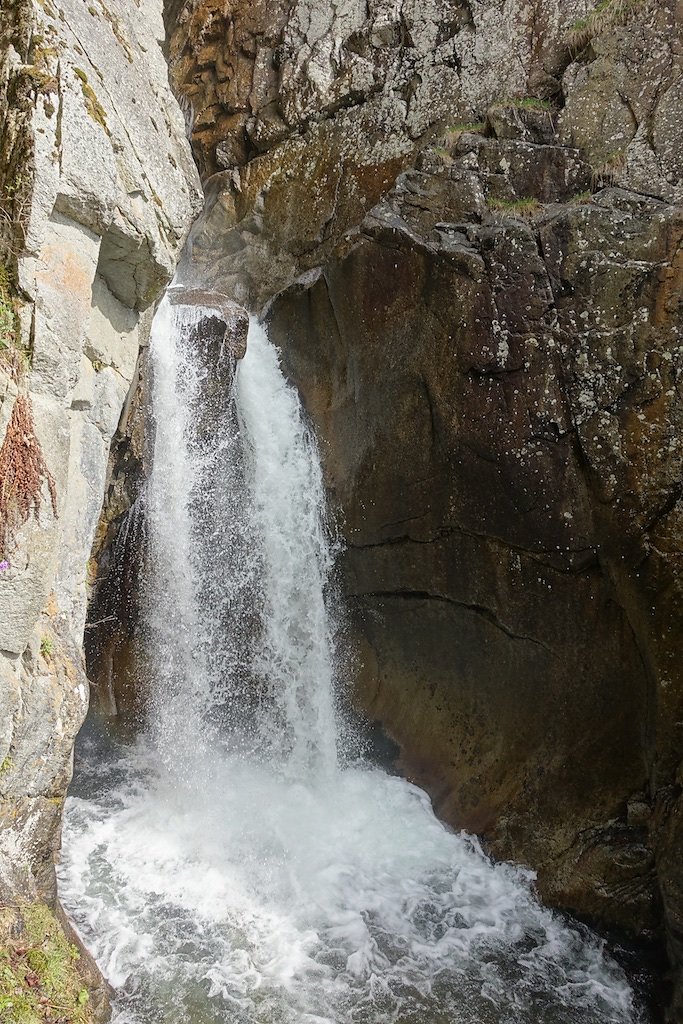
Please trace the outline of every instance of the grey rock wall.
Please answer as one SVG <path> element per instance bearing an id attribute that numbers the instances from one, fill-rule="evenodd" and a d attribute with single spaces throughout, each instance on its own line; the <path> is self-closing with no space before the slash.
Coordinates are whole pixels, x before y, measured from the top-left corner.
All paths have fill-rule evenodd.
<path id="1" fill-rule="evenodd" d="M 0 350 L 0 445 L 11 443 L 6 432 L 20 395 L 31 404 L 36 433 L 29 442 L 40 449 L 46 466 L 39 514 L 11 529 L 2 558 L 10 564 L 0 575 L 0 889 L 4 898 L 39 898 L 55 903 L 54 858 L 58 852 L 62 804 L 70 776 L 73 742 L 89 704 L 81 649 L 88 591 L 88 560 L 102 503 L 110 444 L 134 373 L 139 346 L 148 331 L 154 300 L 170 278 L 191 223 L 202 203 L 181 113 L 169 89 L 166 64 L 161 49 L 163 30 L 160 5 L 94 0 L 89 6 L 77 0 L 37 3 L 11 0 L 3 11 L 3 53 L 0 112 L 3 122 L 0 168 L 2 223 L 0 254 L 21 326 L 17 338 Z M 54 482 L 56 515 L 48 491 L 49 474 Z"/>

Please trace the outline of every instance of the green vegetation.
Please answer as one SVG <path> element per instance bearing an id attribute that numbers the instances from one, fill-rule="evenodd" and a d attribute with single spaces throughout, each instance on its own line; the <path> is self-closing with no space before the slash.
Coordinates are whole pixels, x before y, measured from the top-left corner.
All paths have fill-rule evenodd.
<path id="1" fill-rule="evenodd" d="M 432 154 L 437 157 L 438 161 L 444 165 L 449 165 L 453 163 L 453 158 L 448 149 L 443 146 L 436 145 L 431 147 Z"/>
<path id="2" fill-rule="evenodd" d="M 626 22 L 635 9 L 641 5 L 644 0 L 601 0 L 593 11 L 573 23 L 569 30 L 567 40 L 570 50 L 575 54 L 581 52 L 595 36 Z"/>
<path id="3" fill-rule="evenodd" d="M 590 191 L 585 191 L 580 193 L 579 193 L 570 199 L 569 202 L 574 205 L 584 205 L 591 201 L 593 193 Z"/>
<path id="4" fill-rule="evenodd" d="M 53 46 L 45 45 L 44 36 L 36 35 L 32 41 L 31 63 L 24 68 L 24 73 L 30 78 L 31 82 L 37 93 L 44 94 L 56 93 L 58 89 L 58 82 L 56 77 L 50 69 L 51 62 L 55 61 L 58 55 L 58 50 Z"/>
<path id="5" fill-rule="evenodd" d="M 77 967 L 80 956 L 77 947 L 69 943 L 54 915 L 45 905 L 37 904 L 16 910 L 8 908 L 0 909 L 0 1024 L 46 1024 L 57 1021 L 67 1024 L 90 1024 L 92 1017 L 89 1004 L 89 996 Z"/>
<path id="6" fill-rule="evenodd" d="M 8 270 L 4 263 L 0 262 L 0 368 L 4 369 L 16 380 L 21 376 L 28 366 L 28 354 L 20 347 L 20 333 L 15 301 L 13 297 Z"/>
<path id="7" fill-rule="evenodd" d="M 499 213 L 512 217 L 527 218 L 531 218 L 543 209 L 542 204 L 537 200 L 531 197 L 526 197 L 511 201 L 504 200 L 491 197 L 487 200 L 487 205 L 492 212 Z"/>
<path id="8" fill-rule="evenodd" d="M 486 129 L 486 122 L 461 122 L 447 127 L 444 132 L 442 140 L 444 145 L 449 148 L 456 144 L 461 135 L 465 133 L 483 134 Z"/>
<path id="9" fill-rule="evenodd" d="M 81 87 L 87 112 L 92 119 L 102 127 L 107 135 L 111 135 L 107 124 L 107 119 L 106 112 L 100 103 L 93 89 L 89 83 L 86 72 L 82 69 L 78 67 L 74 67 L 74 72 L 81 82 Z"/>
<path id="10" fill-rule="evenodd" d="M 14 762 L 12 757 L 8 753 L 5 757 L 0 765 L 0 777 L 9 774 L 12 770 L 14 766 Z"/>
<path id="11" fill-rule="evenodd" d="M 40 648 L 40 652 L 42 656 L 46 658 L 52 655 L 53 651 L 53 641 L 50 637 L 44 636 L 41 639 Z"/>
<path id="12" fill-rule="evenodd" d="M 16 315 L 10 292 L 8 272 L 4 265 L 0 263 L 0 351 L 9 349 L 16 344 L 17 332 Z"/>

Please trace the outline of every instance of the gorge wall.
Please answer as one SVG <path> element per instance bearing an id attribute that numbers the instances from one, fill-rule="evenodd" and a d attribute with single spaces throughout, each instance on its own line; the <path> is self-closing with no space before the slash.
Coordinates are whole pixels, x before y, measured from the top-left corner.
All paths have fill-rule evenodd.
<path id="1" fill-rule="evenodd" d="M 493 853 L 534 866 L 547 901 L 636 934 L 664 938 L 679 980 L 669 1016 L 683 1021 L 683 963 L 681 583 L 681 153 L 681 1 L 609 0 L 594 11 L 588 0 L 343 0 L 331 7 L 316 0 L 170 0 L 164 13 L 171 82 L 189 121 L 207 202 L 184 254 L 182 279 L 262 310 L 321 439 L 327 481 L 347 544 L 340 572 L 349 602 L 356 699 L 398 744 L 400 769 L 428 789 L 444 819 L 482 834 Z M 4 502 L 0 580 L 0 889 L 4 902 L 55 901 L 54 866 L 74 738 L 88 705 L 81 650 L 88 587 L 99 567 L 99 595 L 140 473 L 145 340 L 154 301 L 169 279 L 201 199 L 181 114 L 168 89 L 160 9 L 150 3 L 5 0 L 2 25 L 0 464 L 23 468 Z M 125 655 L 128 622 L 120 621 L 112 634 Z M 115 608 L 94 603 L 91 626 Z M 108 651 L 105 674 L 126 672 Z M 105 490 L 108 501 L 87 568 Z"/>
<path id="2" fill-rule="evenodd" d="M 82 654 L 89 556 L 100 512 L 110 446 L 149 326 L 152 304 L 170 278 L 191 223 L 201 206 L 201 196 L 180 110 L 170 92 L 162 50 L 162 13 L 154 4 L 55 2 L 6 1 L 2 10 L 0 189 L 0 710 L 0 896 L 4 908 L 17 908 L 17 920 L 2 916 L 3 941 L 21 925 L 20 907 L 38 901 L 56 909 L 54 861 L 59 849 L 63 801 L 71 773 L 73 743 L 89 704 Z M 104 1013 L 102 993 L 92 1005 Z"/>
<path id="3" fill-rule="evenodd" d="M 195 0 L 174 11 L 169 60 L 174 87 L 194 111 L 193 145 L 207 190 L 207 209 L 193 232 L 184 272 L 266 310 L 270 329 L 321 437 L 328 483 L 347 543 L 341 574 L 351 607 L 357 700 L 399 744 L 399 768 L 428 789 L 444 819 L 483 835 L 493 854 L 530 864 L 539 871 L 539 889 L 550 902 L 640 936 L 665 937 L 671 963 L 680 965 L 683 951 L 683 873 L 680 866 L 683 681 L 681 677 L 681 197 L 681 3 L 673 2 L 492 2 L 418 3 L 218 5 Z M 670 1015 L 683 1020 L 680 986 Z"/>

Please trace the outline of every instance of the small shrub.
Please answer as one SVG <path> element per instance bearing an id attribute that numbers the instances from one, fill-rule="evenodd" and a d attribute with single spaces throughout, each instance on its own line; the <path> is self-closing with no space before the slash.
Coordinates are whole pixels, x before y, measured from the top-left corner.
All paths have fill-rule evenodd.
<path id="1" fill-rule="evenodd" d="M 41 638 L 40 648 L 40 652 L 43 657 L 47 658 L 51 656 L 53 652 L 53 640 L 49 637 L 45 636 Z"/>

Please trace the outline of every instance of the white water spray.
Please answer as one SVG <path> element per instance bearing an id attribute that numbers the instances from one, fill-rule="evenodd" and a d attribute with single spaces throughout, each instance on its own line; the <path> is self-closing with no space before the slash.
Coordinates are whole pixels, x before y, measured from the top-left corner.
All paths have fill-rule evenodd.
<path id="1" fill-rule="evenodd" d="M 331 563 L 318 454 L 295 393 L 282 377 L 277 357 L 262 328 L 252 323 L 248 351 L 231 392 L 219 388 L 192 339 L 197 314 L 172 312 L 165 303 L 156 317 L 153 338 L 155 449 L 149 499 L 150 550 L 149 637 L 154 663 L 153 730 L 132 747 L 106 752 L 95 735 L 85 742 L 78 794 L 69 798 L 60 881 L 62 898 L 108 978 L 117 988 L 117 1024 L 246 1022 L 257 1024 L 632 1024 L 639 1020 L 626 979 L 586 930 L 573 927 L 537 904 L 528 872 L 487 861 L 474 840 L 454 834 L 437 821 L 425 793 L 364 763 L 338 769 L 333 690 L 333 633 L 325 603 Z"/>

